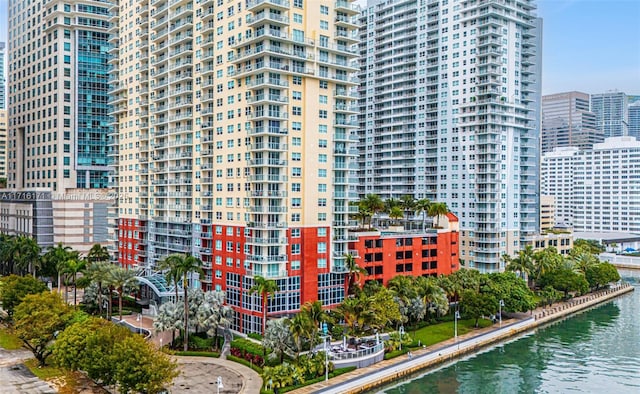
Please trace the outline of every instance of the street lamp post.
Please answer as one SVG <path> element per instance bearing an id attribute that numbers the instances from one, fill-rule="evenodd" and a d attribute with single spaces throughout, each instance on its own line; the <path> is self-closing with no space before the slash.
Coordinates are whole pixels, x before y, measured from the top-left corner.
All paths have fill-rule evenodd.
<path id="1" fill-rule="evenodd" d="M 325 381 L 328 381 L 328 349 L 327 344 L 328 332 L 328 328 L 326 322 L 323 322 L 321 327 L 323 335 L 320 337 L 322 338 L 324 343 L 325 361 Z"/>
<path id="2" fill-rule="evenodd" d="M 220 389 L 223 389 L 224 387 L 223 385 L 221 376 L 218 376 L 216 383 L 217 385 L 217 394 L 220 394 Z"/>
<path id="3" fill-rule="evenodd" d="M 501 310 L 502 312 L 502 307 L 504 307 L 504 300 L 500 299 L 502 300 L 499 300 L 499 323 L 501 328 L 502 326 L 502 315 Z"/>
<path id="4" fill-rule="evenodd" d="M 457 329 L 457 321 L 460 317 L 459 311 L 457 310 L 456 309 L 454 316 L 454 338 L 457 343 L 458 330 Z"/>
<path id="5" fill-rule="evenodd" d="M 402 349 L 402 339 L 405 332 L 404 326 L 401 325 L 399 328 L 400 342 L 400 352 Z"/>

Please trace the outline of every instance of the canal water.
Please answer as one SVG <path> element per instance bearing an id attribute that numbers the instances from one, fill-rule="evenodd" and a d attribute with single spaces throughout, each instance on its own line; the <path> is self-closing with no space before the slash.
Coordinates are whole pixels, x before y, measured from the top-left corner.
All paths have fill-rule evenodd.
<path id="1" fill-rule="evenodd" d="M 640 271 L 621 271 L 621 277 L 635 285 L 635 290 L 612 301 L 539 329 L 509 342 L 495 346 L 485 351 L 400 383 L 374 391 L 390 394 L 454 393 L 604 393 L 608 394 L 631 393 L 640 393 Z"/>

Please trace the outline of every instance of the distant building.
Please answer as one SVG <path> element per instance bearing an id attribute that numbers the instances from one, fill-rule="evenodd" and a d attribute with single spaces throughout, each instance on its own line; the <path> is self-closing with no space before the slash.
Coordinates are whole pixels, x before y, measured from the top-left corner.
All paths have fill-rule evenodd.
<path id="1" fill-rule="evenodd" d="M 353 240 L 349 243 L 350 253 L 357 256 L 356 263 L 367 271 L 363 279 L 363 283 L 374 280 L 386 285 L 390 279 L 398 275 L 413 276 L 435 276 L 451 274 L 459 269 L 459 228 L 457 216 L 450 214 L 440 217 L 441 230 L 428 228 L 423 231 L 363 231 L 350 233 Z"/>
<path id="2" fill-rule="evenodd" d="M 629 105 L 628 110 L 628 132 L 629 136 L 633 137 L 640 140 L 640 101 L 637 101 Z"/>
<path id="3" fill-rule="evenodd" d="M 541 195 L 541 202 L 540 213 L 541 211 L 540 220 L 540 227 L 542 232 L 552 229 L 555 225 L 555 213 L 554 215 L 555 207 L 555 200 L 554 196 Z"/>
<path id="4" fill-rule="evenodd" d="M 637 192 L 640 188 L 640 143 L 634 137 L 613 137 L 606 139 L 604 143 L 595 144 L 592 150 L 580 151 L 575 148 L 563 148 L 544 155 L 542 161 L 541 188 L 542 194 L 554 196 L 556 202 L 555 207 L 556 224 L 568 225 L 581 232 L 640 232 L 640 196 Z"/>
<path id="5" fill-rule="evenodd" d="M 565 147 L 563 148 L 556 148 L 553 152 L 549 152 L 543 155 L 541 163 L 541 194 L 553 198 L 554 221 L 553 226 L 561 225 L 560 226 L 573 227 L 573 215 L 574 211 L 573 194 L 573 170 L 575 163 L 574 157 L 578 154 L 580 148 L 574 147 Z"/>
<path id="6" fill-rule="evenodd" d="M 573 146 L 583 149 L 590 149 L 594 144 L 604 141 L 604 133 L 596 127 L 596 115 L 589 111 L 589 94 L 574 91 L 542 96 L 542 153 L 553 151 L 555 148 Z"/>
<path id="7" fill-rule="evenodd" d="M 595 94 L 591 95 L 591 110 L 596 116 L 596 127 L 603 132 L 605 138 L 612 137 L 623 136 L 628 135 L 627 125 L 628 115 L 628 98 L 626 94 L 622 92 L 606 92 L 608 93 Z"/>
<path id="8" fill-rule="evenodd" d="M 107 212 L 115 201 L 115 196 L 105 189 L 96 189 L 89 191 L 82 189 L 68 190 L 64 193 L 52 192 L 48 189 L 0 190 L 0 233 L 12 235 L 24 235 L 34 238 L 42 249 L 61 243 L 85 254 L 95 243 L 104 244 L 109 240 L 107 221 Z"/>
<path id="9" fill-rule="evenodd" d="M 560 255 L 568 255 L 573 247 L 574 236 L 571 231 L 550 231 L 535 236 L 532 241 L 531 244 L 535 250 L 542 250 L 551 247 L 555 247 Z"/>
<path id="10" fill-rule="evenodd" d="M 0 108 L 0 178 L 5 180 L 4 182 L 0 182 L 0 187 L 6 187 L 7 169 L 7 144 L 8 130 L 7 111 Z"/>

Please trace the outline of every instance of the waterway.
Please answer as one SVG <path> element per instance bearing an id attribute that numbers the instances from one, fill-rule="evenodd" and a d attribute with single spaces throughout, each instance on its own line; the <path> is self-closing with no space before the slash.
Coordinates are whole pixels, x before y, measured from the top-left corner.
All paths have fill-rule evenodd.
<path id="1" fill-rule="evenodd" d="M 574 315 L 505 343 L 493 347 L 483 352 L 443 366 L 407 381 L 374 391 L 389 394 L 458 393 L 611 393 L 640 393 L 640 271 L 619 270 L 624 279 L 634 284 L 636 291 L 584 312 Z"/>

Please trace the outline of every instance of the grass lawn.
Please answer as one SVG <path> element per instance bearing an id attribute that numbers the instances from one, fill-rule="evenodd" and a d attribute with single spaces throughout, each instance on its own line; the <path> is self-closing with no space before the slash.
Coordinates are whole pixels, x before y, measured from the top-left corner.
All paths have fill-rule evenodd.
<path id="1" fill-rule="evenodd" d="M 0 347 L 9 350 L 17 350 L 22 348 L 22 341 L 16 336 L 6 327 L 0 327 Z"/>
<path id="2" fill-rule="evenodd" d="M 56 378 L 60 378 L 65 377 L 66 373 L 64 369 L 49 365 L 40 368 L 37 359 L 30 359 L 25 361 L 25 366 L 35 375 L 39 378 L 43 380 L 50 380 Z"/>
<path id="3" fill-rule="evenodd" d="M 426 326 L 418 330 L 414 333 L 413 331 L 407 331 L 414 341 L 420 341 L 423 345 L 430 346 L 454 337 L 454 321 L 450 321 Z M 465 320 L 458 320 L 458 336 L 463 335 L 470 332 L 475 329 L 475 319 L 467 319 Z M 480 329 L 492 325 L 491 321 L 486 319 L 480 319 L 478 323 Z"/>

